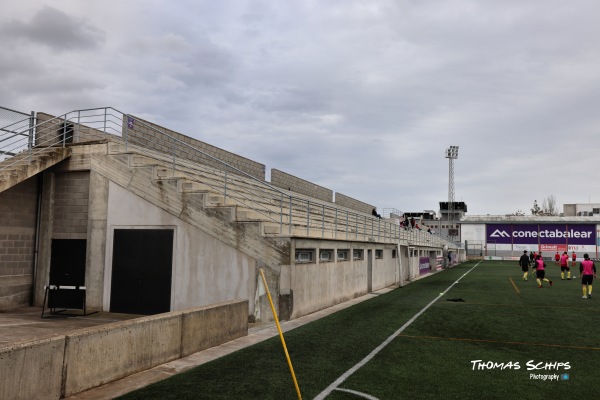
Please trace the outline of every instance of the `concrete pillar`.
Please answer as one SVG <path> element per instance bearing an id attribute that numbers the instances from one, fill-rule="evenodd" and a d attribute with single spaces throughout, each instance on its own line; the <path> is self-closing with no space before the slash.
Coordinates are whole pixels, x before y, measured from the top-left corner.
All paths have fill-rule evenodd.
<path id="1" fill-rule="evenodd" d="M 49 284 L 49 279 L 51 252 L 51 243 L 54 219 L 53 213 L 54 205 L 54 192 L 55 174 L 50 172 L 43 172 L 42 196 L 40 212 L 39 241 L 39 247 L 37 260 L 35 290 L 33 302 L 35 306 L 42 306 L 44 298 L 44 285 Z"/>
<path id="2" fill-rule="evenodd" d="M 86 272 L 86 305 L 88 309 L 102 310 L 103 303 L 104 283 L 104 272 L 106 268 L 106 250 L 107 224 L 109 181 L 101 175 L 91 170 L 90 175 L 90 184 L 88 218 L 87 237 Z"/>

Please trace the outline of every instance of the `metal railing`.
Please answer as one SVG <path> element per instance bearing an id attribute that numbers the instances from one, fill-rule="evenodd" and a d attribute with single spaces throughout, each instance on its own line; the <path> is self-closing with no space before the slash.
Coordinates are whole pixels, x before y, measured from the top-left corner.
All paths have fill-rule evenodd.
<path id="1" fill-rule="evenodd" d="M 401 229 L 397 219 L 384 219 L 280 189 L 205 152 L 157 127 L 110 107 L 77 110 L 55 117 L 46 117 L 38 112 L 37 125 L 31 126 L 28 118 L 0 129 L 0 152 L 6 159 L 0 163 L 0 172 L 30 161 L 32 157 L 50 147 L 62 147 L 100 140 L 116 141 L 128 152 L 141 155 L 160 162 L 172 177 L 179 177 L 222 196 L 223 204 L 237 204 L 256 214 L 255 219 L 271 223 L 279 228 L 278 233 L 283 235 L 394 243 L 409 243 L 413 246 L 439 247 L 447 245 L 453 248 L 460 246 L 439 236 L 422 231 Z"/>

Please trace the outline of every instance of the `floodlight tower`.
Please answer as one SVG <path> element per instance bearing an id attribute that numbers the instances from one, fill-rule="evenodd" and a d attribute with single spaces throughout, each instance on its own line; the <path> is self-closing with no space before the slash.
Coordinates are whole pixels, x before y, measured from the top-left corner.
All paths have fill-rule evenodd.
<path id="1" fill-rule="evenodd" d="M 445 158 L 449 158 L 449 173 L 448 196 L 448 219 L 449 225 L 453 230 L 455 216 L 454 213 L 455 203 L 454 205 L 455 199 L 454 176 L 454 160 L 458 158 L 458 152 L 459 146 L 450 146 L 445 153 Z"/>

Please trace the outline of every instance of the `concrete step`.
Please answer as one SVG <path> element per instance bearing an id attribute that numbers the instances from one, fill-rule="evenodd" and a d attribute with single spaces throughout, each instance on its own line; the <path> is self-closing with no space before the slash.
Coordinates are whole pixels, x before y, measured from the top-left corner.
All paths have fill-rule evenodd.
<path id="1" fill-rule="evenodd" d="M 5 160 L 0 165 L 0 192 L 10 188 L 38 173 L 62 161 L 71 156 L 71 148 L 53 147 L 51 148 L 33 149 L 32 153 L 24 152 L 18 155 Z"/>

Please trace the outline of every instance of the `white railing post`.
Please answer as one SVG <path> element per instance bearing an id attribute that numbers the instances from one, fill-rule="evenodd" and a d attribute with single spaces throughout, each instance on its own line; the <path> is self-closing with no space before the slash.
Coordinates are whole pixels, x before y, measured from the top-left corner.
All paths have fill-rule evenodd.
<path id="1" fill-rule="evenodd" d="M 322 208 L 322 238 L 324 238 L 325 224 L 325 206 L 323 203 Z"/>
<path id="2" fill-rule="evenodd" d="M 292 197 L 290 194 L 289 199 L 290 199 L 289 204 L 290 205 L 289 210 L 289 227 L 288 231 L 290 236 L 292 232 Z"/>
<path id="3" fill-rule="evenodd" d="M 348 235 L 349 221 L 349 212 L 350 211 L 346 210 L 346 240 L 348 239 Z"/>
<path id="4" fill-rule="evenodd" d="M 309 232 L 310 218 L 310 201 L 308 201 L 307 208 L 307 236 L 309 236 Z"/>
<path id="5" fill-rule="evenodd" d="M 338 217 L 338 210 L 336 206 L 335 210 L 335 214 L 334 229 L 334 238 L 338 239 L 337 238 L 337 229 L 338 225 L 337 221 Z"/>
<path id="6" fill-rule="evenodd" d="M 280 228 L 279 233 L 282 234 L 283 216 L 283 193 L 280 193 Z"/>

